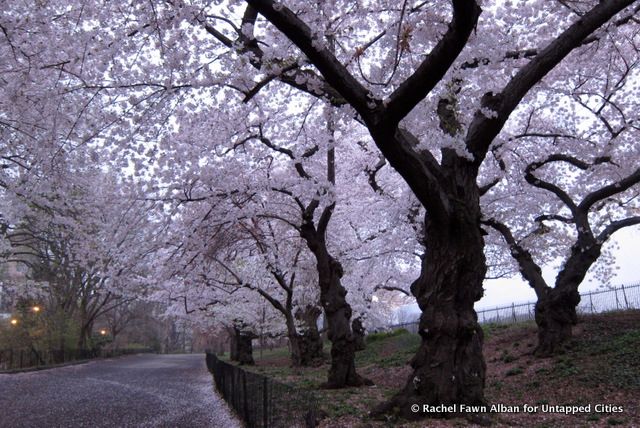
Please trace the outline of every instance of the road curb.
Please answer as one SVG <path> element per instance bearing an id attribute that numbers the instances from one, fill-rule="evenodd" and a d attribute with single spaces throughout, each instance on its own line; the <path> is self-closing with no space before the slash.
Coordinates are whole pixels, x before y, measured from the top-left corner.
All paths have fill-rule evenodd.
<path id="1" fill-rule="evenodd" d="M 52 369 L 75 365 L 79 365 L 88 363 L 94 361 L 99 361 L 119 358 L 137 355 L 142 355 L 148 353 L 137 353 L 135 354 L 128 354 L 115 356 L 105 357 L 101 357 L 88 359 L 76 360 L 54 365 L 39 366 L 29 367 L 7 370 L 0 370 L 0 375 L 7 374 L 14 374 L 19 373 L 39 371 Z"/>

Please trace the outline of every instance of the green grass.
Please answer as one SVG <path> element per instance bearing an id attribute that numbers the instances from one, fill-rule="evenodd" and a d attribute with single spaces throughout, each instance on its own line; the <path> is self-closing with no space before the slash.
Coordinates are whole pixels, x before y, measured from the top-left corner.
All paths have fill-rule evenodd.
<path id="1" fill-rule="evenodd" d="M 508 324 L 486 323 L 488 324 L 481 324 L 481 327 L 484 333 L 485 338 L 486 338 L 502 331 L 510 328 L 512 326 L 509 324 Z"/>
<path id="2" fill-rule="evenodd" d="M 137 343 L 129 343 L 119 349 L 126 350 L 146 350 L 150 348 L 149 346 L 143 344 Z"/>
<path id="3" fill-rule="evenodd" d="M 483 331 L 485 340 L 490 337 L 496 335 L 500 335 L 503 331 L 512 329 L 523 328 L 530 328 L 536 326 L 535 321 L 531 320 L 527 320 L 525 321 L 520 321 L 516 323 L 506 324 L 491 323 L 481 324 L 481 327 Z M 517 342 L 512 345 L 517 348 L 521 344 Z"/>
<path id="4" fill-rule="evenodd" d="M 391 331 L 374 333 L 370 334 L 366 336 L 366 340 L 367 344 L 375 342 L 380 341 L 393 337 L 408 334 L 410 333 L 405 329 L 401 328 L 397 329 Z"/>
<path id="5" fill-rule="evenodd" d="M 533 362 L 537 365 L 541 360 L 524 358 L 531 339 L 535 340 L 535 328 L 533 322 L 525 322 L 512 325 L 493 325 L 483 326 L 486 336 L 492 336 L 493 348 L 500 351 L 491 363 L 498 365 L 502 376 L 487 379 L 489 394 L 508 394 L 511 399 L 520 402 L 530 399 L 534 404 L 558 404 L 537 394 L 536 390 L 550 383 L 572 381 L 591 386 L 603 384 L 623 389 L 640 387 L 640 330 L 623 318 L 621 326 L 605 319 L 597 322 L 585 323 L 584 332 L 578 335 L 564 353 L 551 359 L 544 367 L 528 367 Z M 377 404 L 389 398 L 396 393 L 402 382 L 394 387 L 384 382 L 369 388 L 348 388 L 340 390 L 327 390 L 320 388 L 328 376 L 330 343 L 325 341 L 326 361 L 321 367 L 293 368 L 288 362 L 289 352 L 286 347 L 263 351 L 261 359 L 257 350 L 253 356 L 260 365 L 243 369 L 263 374 L 280 382 L 312 392 L 329 418 L 354 417 L 366 422 L 368 412 Z M 406 366 L 407 362 L 416 354 L 421 342 L 420 336 L 402 329 L 389 332 L 377 333 L 367 336 L 366 349 L 356 354 L 356 365 L 358 372 L 366 377 L 397 376 L 398 368 Z M 597 422 L 612 426 L 628 424 L 629 420 L 617 415 L 592 414 L 583 416 L 581 423 Z M 591 398 L 588 387 L 583 395 L 566 398 L 577 404 L 588 402 Z M 538 423 L 531 426 L 546 426 Z M 519 338 L 510 343 L 512 337 Z"/>
<path id="6" fill-rule="evenodd" d="M 287 347 L 264 351 L 261 359 L 258 351 L 254 351 L 254 358 L 259 365 L 253 366 L 242 366 L 244 370 L 262 374 L 280 382 L 298 388 L 312 391 L 322 405 L 322 409 L 331 419 L 346 416 L 366 417 L 368 411 L 385 398 L 389 398 L 395 391 L 379 387 L 363 396 L 361 388 L 348 388 L 340 390 L 325 390 L 320 387 L 326 380 L 329 367 L 328 360 L 321 367 L 292 367 L 288 362 L 289 352 Z M 356 365 L 361 373 L 365 367 L 372 367 L 383 370 L 387 368 L 404 366 L 416 352 L 420 343 L 420 337 L 403 329 L 390 332 L 378 333 L 367 336 L 366 350 L 356 352 Z M 327 359 L 330 352 L 330 342 L 325 342 L 325 352 Z"/>
<path id="7" fill-rule="evenodd" d="M 563 355 L 563 356 L 556 358 L 554 367 L 553 368 L 552 376 L 568 378 L 571 378 L 580 373 L 580 368 L 576 367 L 576 362 L 573 355 Z"/>
<path id="8" fill-rule="evenodd" d="M 407 330 L 400 329 L 386 333 L 376 333 L 373 339 L 369 339 L 372 335 L 367 338 L 367 342 L 366 349 L 356 354 L 356 366 L 365 366 L 374 364 L 383 367 L 403 366 L 417 351 L 421 340 L 419 336 L 408 332 Z"/>
<path id="9" fill-rule="evenodd" d="M 612 329 L 605 334 L 597 334 L 579 342 L 574 342 L 569 354 L 558 359 L 556 365 L 556 372 L 569 376 L 580 374 L 579 379 L 583 382 L 594 385 L 605 383 L 623 389 L 640 389 L 640 346 L 640 328 L 618 332 Z M 599 361 L 599 364 L 585 365 L 581 370 L 575 367 L 583 357 Z"/>
<path id="10" fill-rule="evenodd" d="M 256 350 L 254 352 L 254 360 L 261 360 L 278 359 L 284 357 L 288 357 L 290 354 L 288 347 L 279 347 L 279 348 Z"/>

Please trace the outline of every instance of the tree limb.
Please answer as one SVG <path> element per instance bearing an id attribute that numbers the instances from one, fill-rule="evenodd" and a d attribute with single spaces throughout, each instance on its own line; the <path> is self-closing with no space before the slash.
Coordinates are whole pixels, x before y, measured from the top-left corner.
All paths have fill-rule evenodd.
<path id="1" fill-rule="evenodd" d="M 581 209 L 586 211 L 590 209 L 595 203 L 619 193 L 623 192 L 640 182 L 640 167 L 633 172 L 633 173 L 622 179 L 616 182 L 601 188 L 588 194 L 578 206 Z"/>
<path id="2" fill-rule="evenodd" d="M 349 72 L 337 59 L 331 51 L 325 46 L 324 41 L 315 39 L 310 28 L 289 9 L 283 5 L 272 0 L 246 0 L 246 2 L 254 8 L 296 45 L 309 59 L 325 78 L 328 84 L 335 88 L 364 119 L 371 117 L 370 113 L 372 109 L 370 105 L 372 99 L 369 93 Z"/>
<path id="3" fill-rule="evenodd" d="M 517 262 L 520 268 L 520 273 L 535 291 L 537 296 L 539 297 L 545 294 L 549 288 L 542 275 L 542 270 L 533 259 L 531 253 L 527 250 L 516 240 L 508 226 L 494 218 L 483 220 L 482 223 L 493 228 L 495 230 L 500 233 L 509 247 L 512 256 Z"/>
<path id="4" fill-rule="evenodd" d="M 640 224 L 640 216 L 636 216 L 634 217 L 626 218 L 622 220 L 615 221 L 609 224 L 598 236 L 597 241 L 603 243 L 614 233 L 623 228 L 632 226 Z"/>
<path id="5" fill-rule="evenodd" d="M 481 10 L 475 0 L 453 0 L 453 18 L 446 33 L 411 76 L 404 81 L 385 101 L 384 120 L 393 126 L 397 125 L 419 102 L 425 98 L 440 81 L 465 46 L 471 33 L 477 22 Z"/>
<path id="6" fill-rule="evenodd" d="M 480 111 L 478 110 L 469 128 L 466 138 L 467 146 L 476 159 L 478 164 L 483 160 L 490 144 L 502 129 L 509 116 L 532 87 L 536 84 L 576 48 L 582 45 L 585 39 L 614 16 L 637 0 L 602 0 L 538 53 L 528 64 L 521 68 L 498 95 L 487 93 L 483 98 Z"/>

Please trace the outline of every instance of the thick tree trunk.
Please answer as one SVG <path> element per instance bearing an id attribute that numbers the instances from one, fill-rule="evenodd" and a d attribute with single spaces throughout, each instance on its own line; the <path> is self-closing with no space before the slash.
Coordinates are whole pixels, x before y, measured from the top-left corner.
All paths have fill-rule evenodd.
<path id="1" fill-rule="evenodd" d="M 251 365 L 255 365 L 252 353 L 253 352 L 252 345 L 252 340 L 253 336 L 249 336 L 241 334 L 238 339 L 237 343 L 238 347 L 238 362 L 241 364 Z"/>
<path id="2" fill-rule="evenodd" d="M 352 321 L 352 330 L 354 335 L 355 341 L 356 350 L 359 351 L 366 349 L 365 336 L 366 331 L 364 327 L 360 318 L 357 318 Z"/>
<path id="3" fill-rule="evenodd" d="M 356 345 L 350 322 L 352 310 L 346 299 L 347 290 L 341 285 L 341 278 L 343 274 L 343 269 L 340 263 L 329 254 L 323 236 L 316 232 L 311 223 L 305 223 L 301 229 L 301 235 L 316 258 L 320 292 L 321 303 L 324 310 L 328 332 L 328 339 L 332 342 L 331 353 L 331 365 L 329 370 L 327 383 L 323 386 L 333 389 L 355 386 L 369 385 L 373 382 L 358 375 L 355 368 L 355 359 Z"/>
<path id="4" fill-rule="evenodd" d="M 235 333 L 235 332 L 232 328 L 229 334 L 229 352 L 230 360 L 233 361 L 238 361 L 238 350 L 237 339 Z"/>
<path id="5" fill-rule="evenodd" d="M 309 305 L 303 310 L 298 310 L 296 314 L 296 318 L 304 323 L 300 333 L 297 330 L 293 318 L 287 320 L 288 334 L 292 353 L 291 357 L 293 366 L 315 366 L 321 364 L 324 358 L 323 351 L 323 342 L 317 327 L 317 321 L 321 313 L 320 309 L 314 306 Z"/>
<path id="6" fill-rule="evenodd" d="M 253 356 L 252 340 L 257 337 L 253 333 L 234 328 L 234 334 L 231 343 L 232 343 L 231 350 L 231 355 L 236 358 L 231 358 L 241 364 L 252 365 L 256 365 Z"/>
<path id="7" fill-rule="evenodd" d="M 317 329 L 303 331 L 300 337 L 301 345 L 301 365 L 306 366 L 317 366 L 322 364 L 324 359 L 323 348 L 323 342 L 318 330 Z"/>
<path id="8" fill-rule="evenodd" d="M 549 289 L 545 296 L 538 299 L 535 308 L 535 319 L 538 326 L 538 345 L 535 351 L 535 355 L 542 357 L 550 356 L 561 350 L 572 335 L 572 326 L 576 324 L 577 318 L 576 307 L 580 301 L 580 296 L 576 287 L 571 289 Z"/>
<path id="9" fill-rule="evenodd" d="M 423 340 L 417 353 L 411 361 L 413 371 L 404 389 L 391 400 L 374 410 L 374 414 L 393 412 L 407 419 L 416 419 L 424 417 L 450 417 L 456 415 L 449 413 L 423 412 L 424 405 L 486 405 L 484 394 L 486 364 L 482 355 L 483 333 L 472 305 L 483 296 L 482 284 L 486 270 L 485 259 L 483 251 L 484 243 L 478 222 L 480 217 L 471 210 L 455 209 L 456 217 L 448 219 L 445 224 L 426 218 L 426 250 L 420 277 L 412 284 L 411 291 L 416 297 L 422 312 L 419 324 L 419 334 Z M 416 413 L 415 409 L 415 404 L 420 409 Z"/>
<path id="10" fill-rule="evenodd" d="M 539 294 L 535 309 L 535 317 L 538 328 L 538 345 L 534 352 L 538 357 L 548 357 L 562 350 L 572 335 L 572 328 L 577 322 L 576 308 L 580 301 L 580 296 L 578 289 L 589 269 L 597 260 L 601 253 L 601 244 L 597 242 L 592 235 L 583 233 L 571 250 L 570 256 L 556 278 L 556 283 L 553 289 L 547 288 L 545 292 Z"/>
<path id="11" fill-rule="evenodd" d="M 319 269 L 320 276 L 321 298 L 322 305 L 324 309 L 328 327 L 328 338 L 332 342 L 331 355 L 331 365 L 328 375 L 327 388 L 341 388 L 349 386 L 360 386 L 373 383 L 356 373 L 355 364 L 356 340 L 351 329 L 350 321 L 352 310 L 346 299 L 347 292 L 341 284 L 340 279 L 343 274 L 343 269 L 339 262 L 329 256 L 328 262 Z"/>
<path id="12" fill-rule="evenodd" d="M 322 364 L 323 359 L 322 348 L 322 341 L 319 334 L 313 335 L 296 333 L 294 334 L 289 334 L 289 339 L 291 346 L 291 353 L 292 364 L 295 366 L 302 366 L 306 367 L 311 366 L 316 366 Z"/>
<path id="13" fill-rule="evenodd" d="M 518 262 L 522 276 L 527 280 L 536 293 L 537 299 L 535 310 L 535 319 L 538 326 L 538 345 L 534 353 L 541 357 L 548 357 L 561 350 L 572 335 L 572 326 L 577 323 L 577 317 L 576 308 L 580 301 L 578 289 L 590 267 L 596 262 L 601 253 L 601 244 L 593 235 L 588 225 L 587 213 L 583 213 L 578 222 L 578 239 L 571 249 L 571 254 L 558 274 L 556 279 L 554 289 L 548 286 L 542 274 L 542 270 L 532 257 L 530 252 L 518 243 L 507 226 L 494 220 L 490 220 L 486 222 L 502 234 L 512 250 L 512 254 Z M 535 183 L 534 178 L 528 181 Z"/>
<path id="14" fill-rule="evenodd" d="M 79 333 L 77 343 L 77 349 L 84 350 L 88 349 L 93 328 L 92 324 L 82 323 Z"/>

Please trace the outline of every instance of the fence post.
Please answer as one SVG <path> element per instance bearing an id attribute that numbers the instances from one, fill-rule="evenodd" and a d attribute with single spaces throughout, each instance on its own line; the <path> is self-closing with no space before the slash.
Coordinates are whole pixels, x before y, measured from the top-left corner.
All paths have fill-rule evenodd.
<path id="1" fill-rule="evenodd" d="M 617 292 L 617 288 L 614 288 L 616 303 L 616 309 L 618 309 L 619 311 L 620 307 L 619 300 Z"/>
<path id="2" fill-rule="evenodd" d="M 243 391 L 243 410 L 245 418 L 245 419 L 250 425 L 252 421 L 249 416 L 248 405 L 247 389 L 246 378 L 246 373 L 243 369 L 242 373 Z"/>
<path id="3" fill-rule="evenodd" d="M 595 309 L 593 303 L 592 297 L 593 293 L 589 293 L 590 305 L 591 309 L 591 313 L 594 313 L 595 311 Z"/>
<path id="4" fill-rule="evenodd" d="M 622 283 L 621 287 L 623 295 L 625 302 L 626 309 L 629 309 L 629 303 L 626 294 L 625 289 L 623 284 Z"/>
<path id="5" fill-rule="evenodd" d="M 515 310 L 515 305 L 516 304 L 512 303 L 512 314 L 514 323 L 518 321 L 517 320 Z"/>
<path id="6" fill-rule="evenodd" d="M 233 396 L 232 394 L 232 399 L 233 407 L 238 411 L 240 407 L 240 405 L 237 392 L 239 385 L 238 375 L 238 371 L 233 367 L 231 379 L 232 377 L 232 384 L 231 389 Z"/>
<path id="7" fill-rule="evenodd" d="M 269 424 L 268 399 L 268 380 L 266 376 L 263 379 L 263 428 L 267 428 Z"/>

